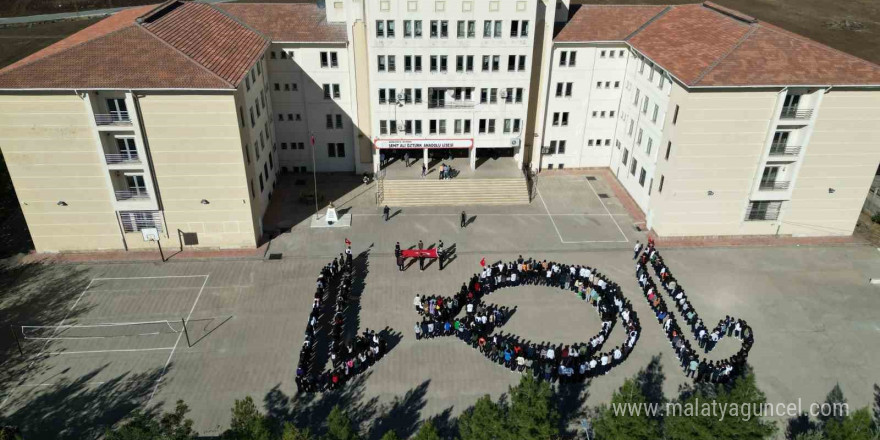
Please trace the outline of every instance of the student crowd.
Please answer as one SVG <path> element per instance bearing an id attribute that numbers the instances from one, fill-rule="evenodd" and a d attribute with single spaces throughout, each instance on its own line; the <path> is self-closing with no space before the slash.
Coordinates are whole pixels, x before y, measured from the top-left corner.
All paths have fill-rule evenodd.
<path id="1" fill-rule="evenodd" d="M 423 319 L 414 326 L 417 339 L 454 335 L 491 360 L 514 371 L 527 372 L 548 381 L 572 382 L 604 374 L 627 358 L 637 341 L 641 330 L 638 319 L 628 300 L 623 297 L 618 286 L 590 267 L 520 258 L 506 263 L 500 262 L 484 267 L 480 273 L 475 275 L 452 297 L 428 296 L 416 296 L 412 303 Z M 481 299 L 499 289 L 523 285 L 539 285 L 558 288 L 569 292 L 590 303 L 600 315 L 603 322 L 601 331 L 586 342 L 567 344 L 535 343 L 510 334 L 491 333 L 506 322 L 516 310 L 484 304 Z M 626 336 L 622 344 L 603 352 L 603 347 L 618 318 L 622 320 Z M 462 308 L 466 313 L 459 317 Z"/>
<path id="2" fill-rule="evenodd" d="M 640 244 L 636 245 L 634 257 L 637 261 L 636 268 L 636 275 L 645 297 L 662 327 L 674 350 L 686 375 L 698 381 L 713 382 L 726 382 L 742 368 L 754 341 L 752 330 L 744 320 L 727 316 L 711 330 L 706 327 L 689 300 L 684 290 L 671 273 L 654 245 L 650 240 L 643 253 Z M 693 348 L 680 327 L 673 311 L 668 308 L 648 270 L 649 263 L 662 287 L 672 299 L 676 310 L 694 335 L 704 353 L 709 353 L 723 337 L 735 337 L 742 342 L 741 349 L 734 355 L 727 359 L 719 361 L 709 361 L 701 358 L 696 349 Z"/>
<path id="3" fill-rule="evenodd" d="M 346 327 L 345 312 L 352 294 L 352 279 L 353 269 L 351 249 L 349 245 L 344 253 L 323 268 L 316 282 L 316 290 L 303 344 L 301 350 L 295 381 L 299 391 L 314 392 L 335 389 L 353 377 L 369 368 L 387 353 L 387 344 L 381 335 L 368 329 L 352 341 L 345 341 Z M 328 314 L 332 314 L 329 324 L 330 328 L 329 355 L 332 365 L 332 370 L 325 370 L 315 351 L 318 335 L 322 326 L 327 325 Z"/>

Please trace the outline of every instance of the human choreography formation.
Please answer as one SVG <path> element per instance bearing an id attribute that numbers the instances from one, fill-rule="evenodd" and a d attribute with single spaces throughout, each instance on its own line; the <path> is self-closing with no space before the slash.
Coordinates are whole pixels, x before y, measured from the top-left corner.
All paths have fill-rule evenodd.
<path id="1" fill-rule="evenodd" d="M 698 381 L 715 382 L 726 382 L 743 367 L 754 341 L 752 330 L 744 320 L 726 316 L 711 331 L 706 327 L 689 300 L 684 290 L 670 271 L 653 242 L 649 242 L 642 253 L 641 244 L 636 245 L 634 256 L 637 260 L 636 275 L 644 295 L 677 355 L 681 366 L 686 375 Z M 690 342 L 685 336 L 673 312 L 667 306 L 648 269 L 649 263 L 662 287 L 673 301 L 676 310 L 690 329 L 704 353 L 710 353 L 723 337 L 735 337 L 742 342 L 741 348 L 736 354 L 725 360 L 711 361 L 701 358 L 697 351 L 691 347 Z"/>
<path id="2" fill-rule="evenodd" d="M 367 329 L 360 336 L 356 336 L 351 340 L 345 340 L 346 324 L 345 314 L 352 296 L 353 278 L 353 266 L 351 249 L 348 245 L 344 253 L 323 268 L 316 282 L 317 286 L 301 351 L 295 380 L 298 390 L 304 392 L 315 392 L 335 389 L 353 377 L 367 370 L 387 353 L 387 342 L 383 335 Z M 327 359 L 320 356 L 318 344 L 323 340 L 319 337 L 328 326 L 330 337 L 327 352 L 333 367 L 329 370 L 324 369 Z"/>
<path id="3" fill-rule="evenodd" d="M 571 382 L 605 374 L 628 357 L 638 340 L 641 329 L 635 312 L 616 284 L 609 281 L 593 267 L 520 258 L 506 263 L 500 262 L 484 267 L 480 273 L 476 274 L 452 297 L 430 296 L 416 296 L 412 303 L 422 319 L 414 328 L 417 339 L 454 335 L 491 360 L 513 371 L 528 372 L 539 378 L 550 381 Z M 511 334 L 493 333 L 496 328 L 505 324 L 515 310 L 484 304 L 482 298 L 503 288 L 523 285 L 538 285 L 558 288 L 576 295 L 593 306 L 603 321 L 601 331 L 586 342 L 567 344 L 536 343 Z M 619 317 L 627 337 L 612 349 L 603 351 L 603 347 Z"/>

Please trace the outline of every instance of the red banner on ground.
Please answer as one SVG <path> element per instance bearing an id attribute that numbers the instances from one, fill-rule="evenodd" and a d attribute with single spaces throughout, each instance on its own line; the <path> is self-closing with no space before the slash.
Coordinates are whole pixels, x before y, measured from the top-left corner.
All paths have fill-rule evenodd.
<path id="1" fill-rule="evenodd" d="M 438 258 L 438 254 L 437 249 L 425 249 L 423 250 L 414 249 L 410 250 L 402 250 L 401 253 L 404 258 L 416 258 L 420 257 L 431 258 Z"/>

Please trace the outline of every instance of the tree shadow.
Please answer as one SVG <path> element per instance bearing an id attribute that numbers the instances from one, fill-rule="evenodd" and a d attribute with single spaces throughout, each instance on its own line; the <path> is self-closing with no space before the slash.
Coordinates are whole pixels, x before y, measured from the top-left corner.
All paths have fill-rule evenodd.
<path id="1" fill-rule="evenodd" d="M 371 425 L 367 439 L 372 440 L 378 440 L 388 431 L 392 430 L 401 438 L 408 438 L 416 433 L 421 412 L 425 405 L 425 396 L 431 380 L 426 380 L 416 387 L 408 391 L 402 396 L 395 397 L 391 403 L 381 407 L 378 415 Z"/>
<path id="2" fill-rule="evenodd" d="M 661 354 L 653 355 L 647 366 L 639 371 L 636 376 L 636 380 L 644 396 L 646 396 L 648 403 L 654 403 L 663 406 L 667 401 L 663 391 L 663 386 L 665 379 L 665 374 L 661 362 Z"/>
<path id="3" fill-rule="evenodd" d="M 96 382 L 97 377 L 110 365 L 106 364 L 77 378 L 57 378 L 51 387 L 35 387 L 21 392 L 12 397 L 7 404 L 6 423 L 17 425 L 26 439 L 53 439 L 64 440 L 71 439 L 100 438 L 105 431 L 124 419 L 134 410 L 140 408 L 149 398 L 157 381 L 163 374 L 160 368 L 141 373 L 126 372 L 108 380 Z M 160 407 L 159 403 L 143 410 L 148 414 L 156 414 Z M 7 408 L 14 408 L 11 412 Z"/>
<path id="4" fill-rule="evenodd" d="M 585 403 L 589 396 L 589 390 L 592 380 L 585 380 L 558 384 L 553 395 L 553 400 L 559 413 L 559 433 L 574 435 L 580 419 L 586 416 Z"/>

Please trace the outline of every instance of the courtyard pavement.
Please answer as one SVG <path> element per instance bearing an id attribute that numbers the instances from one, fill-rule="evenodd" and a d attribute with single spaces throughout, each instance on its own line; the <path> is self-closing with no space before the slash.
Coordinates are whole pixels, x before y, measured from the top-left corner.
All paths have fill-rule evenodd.
<path id="1" fill-rule="evenodd" d="M 451 294 L 479 268 L 479 259 L 507 261 L 519 255 L 594 266 L 620 285 L 642 320 L 643 335 L 626 363 L 581 387 L 568 388 L 566 414 L 607 401 L 615 389 L 658 356 L 666 374 L 665 396 L 674 398 L 680 385 L 690 382 L 675 365 L 673 353 L 637 288 L 631 250 L 635 240 L 645 240 L 605 181 L 588 181 L 584 176 L 541 177 L 538 197 L 528 206 L 475 208 L 468 217 L 476 217 L 466 229 L 459 228 L 458 208 L 406 208 L 385 223 L 365 189 L 347 182 L 336 182 L 345 191 L 338 206 L 354 214 L 351 229 L 309 229 L 309 207 L 293 203 L 281 209 L 278 217 L 301 218 L 269 244 L 269 253 L 282 253 L 282 260 L 197 261 L 109 264 L 33 264 L 5 275 L 2 324 L 15 326 L 148 321 L 189 322 L 186 335 L 163 331 L 133 338 L 87 341 L 26 339 L 21 357 L 11 340 L 0 340 L 7 355 L 0 380 L 0 414 L 24 426 L 33 438 L 88 438 L 133 408 L 172 408 L 178 398 L 188 402 L 199 433 L 215 436 L 228 426 L 233 400 L 249 395 L 271 415 L 319 425 L 334 403 L 346 404 L 359 422 L 373 421 L 379 428 L 368 436 L 376 439 L 385 428 L 394 427 L 403 435 L 414 433 L 416 420 L 437 415 L 441 422 L 456 416 L 486 393 L 497 398 L 520 379 L 518 375 L 495 365 L 456 339 L 414 340 L 412 326 L 419 318 L 411 306 L 414 294 Z M 703 319 L 713 323 L 729 314 L 748 320 L 756 335 L 749 361 L 769 402 L 819 402 L 839 382 L 854 409 L 872 403 L 872 384 L 880 382 L 880 350 L 876 350 L 880 327 L 880 290 L 867 281 L 880 275 L 880 251 L 861 245 L 660 249 Z M 367 274 L 357 307 L 359 329 L 389 329 L 397 338 L 388 356 L 343 392 L 318 396 L 296 396 L 294 374 L 317 275 L 322 266 L 342 251 L 344 238 L 351 239 L 357 260 Z M 579 342 L 598 332 L 600 323 L 593 309 L 560 291 L 539 286 L 500 290 L 485 301 L 517 307 L 516 314 L 502 330 L 538 341 Z M 442 239 L 447 249 L 455 245 L 455 257 L 442 272 L 435 263 L 422 272 L 417 265 L 399 273 L 392 252 L 396 240 L 406 249 L 421 239 L 428 245 Z M 709 358 L 727 357 L 738 349 L 735 340 L 724 340 Z M 616 328 L 609 339 L 616 342 L 623 337 Z"/>

